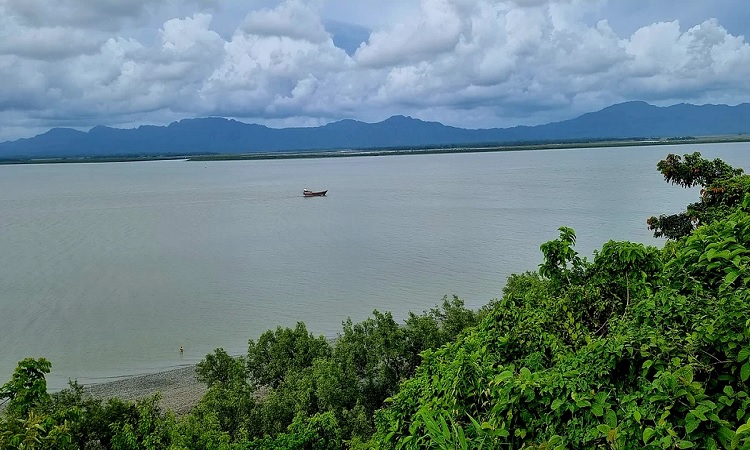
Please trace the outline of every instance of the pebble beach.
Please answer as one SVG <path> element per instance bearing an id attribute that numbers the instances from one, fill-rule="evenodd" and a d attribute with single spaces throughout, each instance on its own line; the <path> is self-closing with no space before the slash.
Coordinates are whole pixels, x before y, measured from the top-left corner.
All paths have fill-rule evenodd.
<path id="1" fill-rule="evenodd" d="M 187 413 L 199 402 L 206 390 L 206 386 L 198 381 L 195 374 L 195 366 L 189 366 L 162 372 L 131 377 L 115 381 L 84 386 L 84 393 L 90 396 L 103 399 L 118 398 L 122 400 L 133 401 L 148 397 L 158 392 L 162 394 L 161 406 L 164 411 L 170 410 L 179 416 Z"/>

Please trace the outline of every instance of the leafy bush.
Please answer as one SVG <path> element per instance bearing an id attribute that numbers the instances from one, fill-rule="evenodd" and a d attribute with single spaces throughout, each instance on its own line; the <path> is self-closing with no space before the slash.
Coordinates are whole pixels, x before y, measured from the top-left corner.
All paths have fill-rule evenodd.
<path id="1" fill-rule="evenodd" d="M 423 353 L 424 363 L 377 415 L 377 430 L 372 444 L 379 448 L 707 448 L 750 448 L 750 298 L 748 294 L 750 247 L 750 200 L 748 196 L 741 208 L 661 250 L 631 243 L 607 242 L 591 263 L 579 258 L 572 248 L 576 238 L 571 229 L 562 228 L 560 239 L 541 246 L 546 258 L 540 269 L 545 278 L 530 273 L 510 278 L 503 295 L 475 329 L 436 351 Z"/>

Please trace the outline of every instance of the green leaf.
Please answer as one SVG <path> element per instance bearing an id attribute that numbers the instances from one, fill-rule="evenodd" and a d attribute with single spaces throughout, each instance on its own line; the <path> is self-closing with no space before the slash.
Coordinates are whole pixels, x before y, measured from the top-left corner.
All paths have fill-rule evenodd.
<path id="1" fill-rule="evenodd" d="M 494 382 L 498 384 L 509 379 L 513 377 L 513 372 L 509 370 L 507 370 L 503 372 L 494 377 Z"/>
<path id="2" fill-rule="evenodd" d="M 611 409 L 606 411 L 605 420 L 608 425 L 612 428 L 616 428 L 617 426 L 617 417 L 615 413 Z"/>
<path id="3" fill-rule="evenodd" d="M 598 404 L 594 404 L 591 406 L 591 410 L 592 412 L 595 416 L 600 417 L 604 414 L 604 411 L 602 406 Z"/>
<path id="4" fill-rule="evenodd" d="M 655 433 L 654 429 L 650 427 L 646 427 L 643 432 L 643 438 L 644 444 L 648 444 L 648 443 L 653 437 Z"/>
<path id="5" fill-rule="evenodd" d="M 729 259 L 731 256 L 730 252 L 727 250 L 723 250 L 721 251 L 720 251 L 715 254 L 715 258 L 722 259 Z"/>
<path id="6" fill-rule="evenodd" d="M 690 413 L 691 413 L 701 421 L 705 421 L 708 420 L 704 414 L 705 413 L 701 410 L 706 408 L 700 408 L 700 407 L 690 411 Z"/>
<path id="7" fill-rule="evenodd" d="M 565 402 L 564 400 L 558 398 L 554 400 L 553 401 L 551 407 L 553 411 L 555 411 L 559 409 Z"/>
<path id="8" fill-rule="evenodd" d="M 724 281 L 725 285 L 730 285 L 740 276 L 741 272 L 739 271 L 731 271 L 725 276 Z"/>
<path id="9" fill-rule="evenodd" d="M 642 417 L 641 413 L 637 410 L 636 409 L 633 413 L 633 417 L 639 424 L 640 422 Z"/>
<path id="10" fill-rule="evenodd" d="M 741 381 L 746 382 L 750 376 L 750 362 L 746 362 L 741 368 L 740 375 Z"/>
<path id="11" fill-rule="evenodd" d="M 697 429 L 700 423 L 700 419 L 699 421 L 693 414 L 689 413 L 688 413 L 685 420 L 685 430 L 688 435 Z"/>
<path id="12" fill-rule="evenodd" d="M 720 426 L 718 432 L 718 436 L 723 445 L 728 447 L 735 435 L 734 431 L 724 426 Z"/>
<path id="13" fill-rule="evenodd" d="M 608 425 L 604 424 L 601 424 L 596 427 L 598 431 L 599 431 L 604 435 L 608 435 L 608 434 L 611 429 Z"/>
<path id="14" fill-rule="evenodd" d="M 461 449 L 467 449 L 468 444 L 462 427 L 457 427 L 455 431 L 456 431 L 458 444 L 459 444 Z"/>
<path id="15" fill-rule="evenodd" d="M 677 441 L 676 446 L 681 449 L 693 448 L 694 444 L 692 442 L 684 440 L 680 440 L 682 441 Z"/>
<path id="16" fill-rule="evenodd" d="M 750 347 L 746 347 L 742 349 L 741 349 L 738 354 L 738 362 L 742 362 L 746 360 L 750 359 Z"/>

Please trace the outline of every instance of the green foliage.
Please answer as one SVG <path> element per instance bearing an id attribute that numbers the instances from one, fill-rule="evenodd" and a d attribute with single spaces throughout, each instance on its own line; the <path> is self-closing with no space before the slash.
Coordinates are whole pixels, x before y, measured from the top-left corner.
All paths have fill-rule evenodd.
<path id="1" fill-rule="evenodd" d="M 310 333 L 308 333 L 304 323 L 299 322 L 294 329 L 278 327 L 275 331 L 267 331 L 260 336 L 257 343 L 252 340 L 249 341 L 247 359 L 247 371 L 252 381 L 257 384 L 263 386 L 277 387 L 283 380 L 286 373 L 299 371 L 311 366 L 313 361 L 317 358 L 330 356 L 331 350 L 330 345 L 322 335 L 316 338 Z"/>
<path id="2" fill-rule="evenodd" d="M 171 447 L 176 424 L 174 416 L 162 414 L 158 406 L 159 395 L 132 404 L 115 399 L 103 401 L 84 397 L 82 387 L 72 381 L 69 388 L 51 395 L 47 393 L 44 375 L 49 372 L 51 365 L 47 360 L 26 359 L 20 362 L 11 381 L 3 386 L 4 391 L 13 394 L 6 414 L 0 416 L 0 450 L 11 449 L 158 449 Z"/>
<path id="3" fill-rule="evenodd" d="M 739 209 L 661 250 L 633 243 L 609 241 L 596 253 L 592 264 L 580 259 L 573 249 L 575 233 L 563 227 L 560 239 L 541 246 L 546 260 L 540 267 L 541 277 L 533 273 L 511 276 L 500 300 L 492 304 L 479 326 L 438 350 L 424 353 L 424 362 L 378 414 L 372 446 L 385 449 L 462 448 L 750 448 L 750 302 L 747 265 L 750 260 L 750 196 Z"/>
<path id="4" fill-rule="evenodd" d="M 246 380 L 245 367 L 245 363 L 243 358 L 234 358 L 228 355 L 223 349 L 220 348 L 215 350 L 213 354 L 207 355 L 205 360 L 201 361 L 196 368 L 196 373 L 198 380 L 206 384 L 210 387 L 218 383 L 227 384 L 232 384 Z"/>
<path id="5" fill-rule="evenodd" d="M 609 241 L 602 246 L 601 251 L 595 252 L 594 263 L 587 271 L 584 285 L 595 286 L 598 290 L 599 294 L 608 308 L 613 308 L 616 314 L 624 313 L 630 303 L 631 294 L 638 297 L 650 294 L 663 266 L 661 253 L 657 248 L 644 246 L 638 243 Z"/>
<path id="6" fill-rule="evenodd" d="M 0 389 L 0 398 L 7 398 L 7 408 L 5 412 L 0 418 L 0 450 L 11 449 L 75 449 L 68 420 L 51 415 L 46 412 L 51 403 L 51 397 L 47 392 L 45 375 L 51 371 L 51 363 L 43 358 L 37 359 L 27 358 L 19 362 L 10 381 L 4 384 Z"/>
<path id="7" fill-rule="evenodd" d="M 741 203 L 746 194 L 750 193 L 750 176 L 743 175 L 743 169 L 732 167 L 719 159 L 711 161 L 702 158 L 699 152 L 681 156 L 670 154 L 656 165 L 667 182 L 685 187 L 702 186 L 700 202 L 689 205 L 683 213 L 648 218 L 647 223 L 655 237 L 664 237 L 675 240 L 686 236 L 699 225 L 708 224 L 727 216 Z"/>
<path id="8" fill-rule="evenodd" d="M 45 375 L 50 372 L 51 367 L 51 363 L 44 358 L 37 359 L 31 358 L 27 358 L 19 362 L 10 381 L 4 384 L 0 389 L 0 399 L 9 399 L 7 410 L 9 414 L 16 416 L 26 416 L 32 408 L 39 406 L 49 401 Z"/>
<path id="9" fill-rule="evenodd" d="M 419 354 L 428 349 L 434 349 L 453 340 L 465 329 L 477 323 L 477 313 L 467 309 L 458 297 L 445 298 L 442 305 L 420 315 L 411 313 L 403 325 L 398 324 L 390 313 L 373 312 L 373 317 L 358 323 L 346 320 L 338 337 L 332 344 L 323 338 L 311 336 L 301 322 L 293 329 L 278 328 L 263 334 L 256 342 L 250 340 L 244 375 L 237 370 L 235 359 L 218 350 L 199 365 L 199 375 L 211 387 L 188 419 L 215 439 L 227 438 L 230 445 L 249 445 L 253 448 L 306 448 L 307 443 L 320 439 L 321 429 L 313 433 L 309 427 L 333 423 L 326 442 L 342 442 L 329 448 L 340 448 L 345 442 L 354 447 L 366 448 L 374 430 L 373 413 L 383 406 L 384 400 L 397 392 L 399 384 L 413 375 L 421 360 Z M 189 442 L 199 442 L 199 434 L 193 436 Z"/>
<path id="10" fill-rule="evenodd" d="M 248 430 L 257 425 L 253 423 L 254 416 L 252 412 L 256 405 L 255 394 L 255 389 L 244 381 L 226 384 L 222 383 L 211 385 L 191 414 L 191 418 L 197 421 L 213 434 L 226 434 L 229 439 L 235 441 L 239 440 L 247 434 Z"/>
<path id="11" fill-rule="evenodd" d="M 677 288 L 704 288 L 727 290 L 745 288 L 750 284 L 750 254 L 747 246 L 750 241 L 750 195 L 748 195 L 739 209 L 724 220 L 715 222 L 698 229 L 683 242 L 675 251 L 675 256 L 667 266 L 668 274 L 673 286 Z"/>
<path id="12" fill-rule="evenodd" d="M 576 236 L 573 229 L 566 227 L 559 227 L 560 237 L 561 238 L 542 244 L 540 248 L 544 256 L 544 262 L 540 265 L 539 270 L 540 275 L 549 278 L 553 286 L 557 288 L 579 282 L 586 267 L 586 261 L 580 258 L 573 248 L 576 240 Z"/>
<path id="13" fill-rule="evenodd" d="M 136 422 L 138 413 L 134 405 L 117 399 L 111 399 L 106 402 L 84 397 L 82 387 L 75 382 L 70 382 L 69 388 L 51 395 L 51 401 L 48 407 L 44 409 L 44 413 L 57 423 L 66 423 L 73 443 L 76 448 L 111 448 L 114 434 L 110 424 L 120 422 Z"/>
<path id="14" fill-rule="evenodd" d="M 155 395 L 137 402 L 135 406 L 136 416 L 129 420 L 114 421 L 109 424 L 113 434 L 111 441 L 113 450 L 137 450 L 141 449 L 152 450 L 167 448 L 171 442 L 170 430 L 174 425 L 172 416 L 163 417 L 159 408 L 160 394 Z"/>
<path id="15" fill-rule="evenodd" d="M 719 159 L 711 161 L 702 158 L 700 152 L 695 152 L 691 154 L 685 154 L 682 158 L 678 155 L 670 154 L 663 160 L 657 164 L 657 168 L 663 175 L 666 181 L 670 183 L 679 185 L 687 188 L 695 186 L 708 186 L 718 181 L 741 175 L 744 171 L 738 168 L 734 168 Z"/>
<path id="16" fill-rule="evenodd" d="M 289 427 L 287 433 L 281 433 L 273 437 L 268 437 L 261 439 L 257 439 L 249 443 L 248 450 L 328 450 L 342 447 L 341 431 L 333 413 L 328 413 L 317 414 L 309 418 L 302 416 L 297 416 Z"/>
<path id="17" fill-rule="evenodd" d="M 72 444 L 72 440 L 67 428 L 67 424 L 57 424 L 49 417 L 30 411 L 26 417 L 11 419 L 4 417 L 0 418 L 0 449 L 4 450 L 17 449 L 76 449 Z"/>
<path id="18" fill-rule="evenodd" d="M 686 236 L 695 229 L 696 225 L 697 219 L 684 212 L 682 213 L 667 215 L 660 215 L 658 218 L 654 216 L 650 217 L 647 221 L 648 228 L 654 231 L 654 237 L 658 238 L 663 237 L 674 240 Z"/>

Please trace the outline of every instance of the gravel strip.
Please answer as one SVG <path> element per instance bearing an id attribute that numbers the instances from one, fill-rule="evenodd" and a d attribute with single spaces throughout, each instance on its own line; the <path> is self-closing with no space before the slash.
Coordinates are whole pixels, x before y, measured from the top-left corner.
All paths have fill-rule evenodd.
<path id="1" fill-rule="evenodd" d="M 186 414 L 197 404 L 206 391 L 206 386 L 197 380 L 195 374 L 195 365 L 152 374 L 136 376 L 116 381 L 84 386 L 84 394 L 103 399 L 116 398 L 127 401 L 133 401 L 148 397 L 158 392 L 163 396 L 160 405 L 163 410 L 171 410 L 178 416 Z"/>

